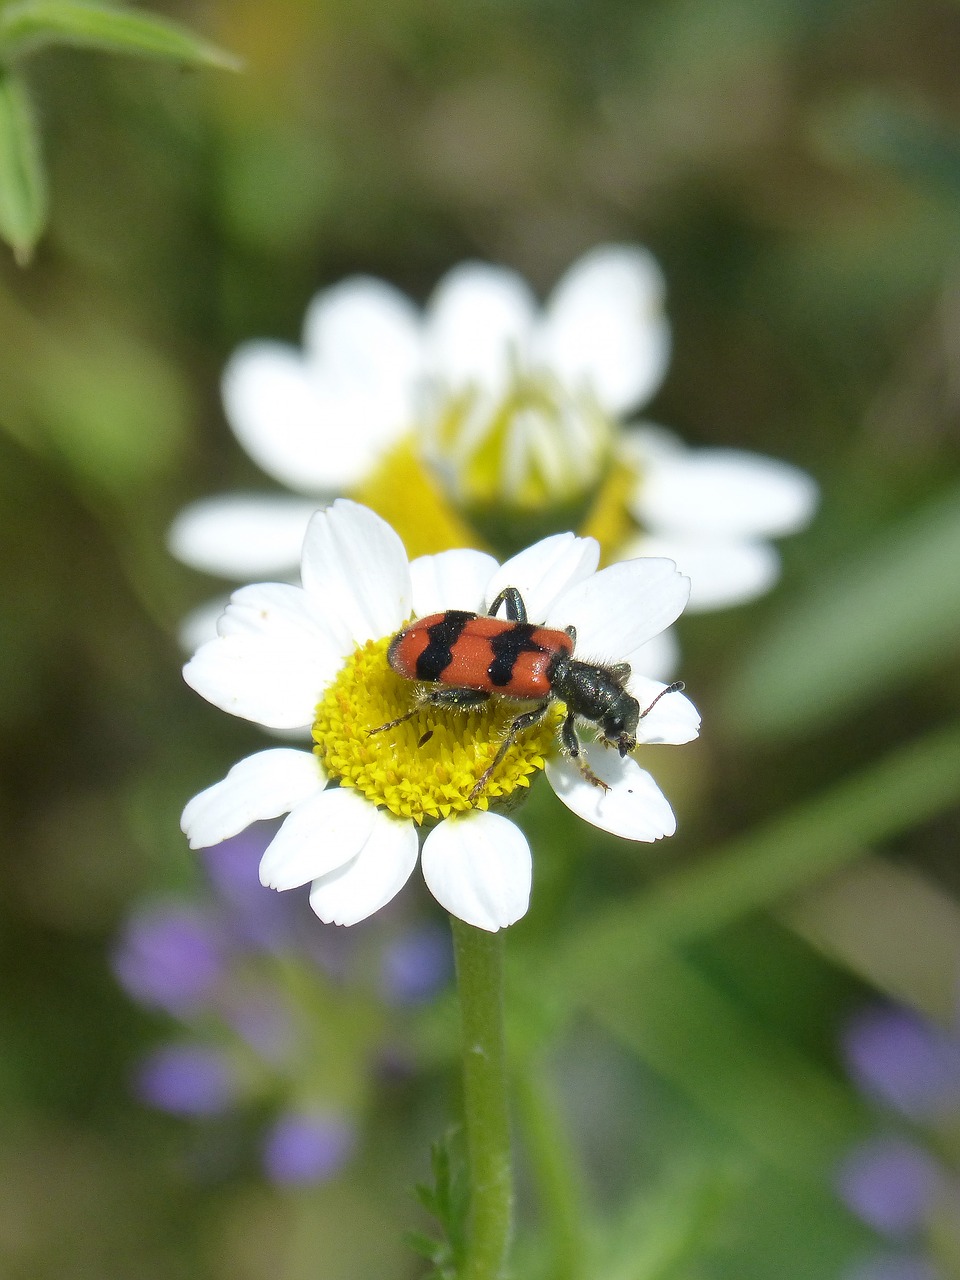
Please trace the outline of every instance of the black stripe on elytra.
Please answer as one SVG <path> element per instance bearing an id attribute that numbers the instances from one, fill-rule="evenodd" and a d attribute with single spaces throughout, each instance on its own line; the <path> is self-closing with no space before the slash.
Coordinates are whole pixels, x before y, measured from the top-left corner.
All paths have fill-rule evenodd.
<path id="1" fill-rule="evenodd" d="M 531 635 L 538 628 L 532 623 L 516 623 L 491 638 L 489 642 L 495 659 L 488 665 L 487 674 L 492 684 L 497 687 L 503 687 L 509 684 L 517 660 L 521 653 L 543 651 L 543 646 L 531 640 Z"/>
<path id="2" fill-rule="evenodd" d="M 429 643 L 419 656 L 416 663 L 416 679 L 431 682 L 440 681 L 444 672 L 452 660 L 452 650 L 467 624 L 477 616 L 473 612 L 451 610 L 446 612 L 440 620 L 427 628 Z"/>

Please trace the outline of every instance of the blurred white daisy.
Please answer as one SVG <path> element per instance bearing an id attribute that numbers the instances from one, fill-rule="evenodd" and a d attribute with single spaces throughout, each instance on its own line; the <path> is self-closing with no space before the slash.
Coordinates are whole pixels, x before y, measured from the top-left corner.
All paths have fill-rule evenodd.
<path id="1" fill-rule="evenodd" d="M 462 263 L 442 278 L 422 313 L 396 288 L 372 277 L 352 277 L 314 297 L 305 316 L 302 348 L 271 340 L 245 343 L 233 354 L 223 374 L 222 393 L 227 419 L 241 445 L 265 473 L 293 492 L 228 494 L 199 500 L 180 513 L 169 531 L 170 550 L 183 563 L 229 580 L 257 574 L 291 576 L 298 565 L 305 524 L 314 510 L 342 493 L 365 498 L 395 523 L 414 552 L 468 544 L 469 539 L 449 512 L 440 511 L 423 463 L 441 475 L 451 498 L 495 501 L 529 492 L 538 499 L 590 492 L 608 459 L 613 423 L 650 400 L 665 375 L 670 346 L 662 272 L 652 255 L 642 247 L 609 245 L 597 247 L 571 266 L 542 309 L 521 275 L 483 263 Z M 210 634 L 212 612 L 208 608 L 187 627 L 186 644 Z"/>
<path id="2" fill-rule="evenodd" d="M 472 925 L 493 931 L 517 921 L 527 910 L 532 876 L 531 852 L 522 831 L 501 811 L 541 768 L 561 801 L 595 826 L 635 841 L 653 841 L 676 830 L 673 812 L 651 776 L 633 758 L 595 743 L 584 744 L 586 763 L 604 785 L 595 785 L 558 749 L 557 732 L 564 708 L 556 703 L 539 722 L 514 738 L 478 796 L 475 787 L 494 759 L 518 708 L 501 697 L 469 709 L 446 709 L 416 700 L 417 686 L 392 671 L 386 657 L 391 638 L 412 618 L 453 609 L 484 613 L 504 587 L 517 587 L 532 619 L 552 629 L 577 628 L 576 654 L 597 662 L 624 662 L 680 615 L 690 591 L 688 582 L 667 559 L 636 559 L 596 572 L 600 548 L 594 540 L 554 534 L 500 565 L 493 557 L 475 550 L 453 550 L 409 562 L 398 535 L 373 511 L 341 499 L 309 521 L 301 564 L 302 586 L 266 583 L 237 590 L 219 623 L 219 636 L 203 646 L 183 670 L 187 682 L 216 706 L 274 730 L 310 729 L 314 749 L 274 748 L 249 756 L 185 807 L 182 824 L 192 847 L 203 848 L 233 836 L 256 820 L 288 815 L 261 860 L 261 880 L 279 890 L 312 882 L 311 906 L 323 921 L 352 925 L 392 900 L 419 861 L 429 890 L 446 909 Z M 700 718 L 690 701 L 677 691 L 661 698 L 639 722 L 638 742 L 679 744 L 697 737 Z M 625 687 L 643 708 L 650 706 L 665 686 L 634 674 Z M 371 732 L 401 718 L 388 732 Z"/>
<path id="3" fill-rule="evenodd" d="M 266 473 L 293 492 L 213 496 L 189 506 L 176 518 L 168 538 L 173 555 L 196 568 L 235 581 L 257 576 L 294 577 L 308 518 L 317 507 L 346 492 L 390 519 L 412 554 L 470 545 L 521 547 L 559 526 L 599 535 L 606 562 L 642 555 L 668 555 L 693 581 L 691 608 L 706 610 L 742 603 L 770 589 L 779 574 L 779 559 L 771 540 L 804 527 L 816 507 L 817 486 L 799 469 L 760 455 L 730 450 L 691 450 L 662 429 L 622 425 L 653 398 L 665 374 L 671 348 L 663 274 L 651 253 L 639 246 L 604 244 L 571 265 L 542 308 L 520 274 L 483 263 L 462 263 L 441 279 L 423 312 L 390 284 L 368 277 L 353 277 L 317 295 L 306 312 L 302 347 L 267 341 L 246 343 L 231 357 L 222 380 L 226 415 L 241 445 Z M 647 674 L 667 677 L 677 665 L 676 643 L 667 633 L 637 661 Z M 191 650 L 210 636 L 225 599 L 197 610 L 183 625 L 183 642 Z"/>

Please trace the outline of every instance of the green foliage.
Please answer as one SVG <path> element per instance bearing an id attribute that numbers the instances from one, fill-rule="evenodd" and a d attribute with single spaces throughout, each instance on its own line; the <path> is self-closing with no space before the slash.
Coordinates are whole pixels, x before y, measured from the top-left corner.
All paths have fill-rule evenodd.
<path id="1" fill-rule="evenodd" d="M 423 1280 L 456 1280 L 464 1261 L 469 1197 L 462 1129 L 451 1128 L 441 1140 L 433 1144 L 431 1151 L 432 1185 L 418 1184 L 415 1192 L 421 1205 L 436 1219 L 440 1229 L 440 1235 L 435 1238 L 422 1233 L 409 1233 L 406 1240 L 412 1248 L 431 1263 L 432 1269 Z"/>
<path id="2" fill-rule="evenodd" d="M 183 65 L 238 70 L 240 61 L 172 21 L 119 7 L 80 0 L 26 0 L 0 6 L 0 236 L 10 244 L 21 267 L 28 264 L 48 221 L 47 184 L 35 111 L 18 70 L 25 59 L 46 48 L 62 45 L 174 61 Z"/>
<path id="3" fill-rule="evenodd" d="M 0 66 L 0 234 L 12 247 L 19 265 L 26 265 L 43 230 L 47 214 L 47 192 L 36 117 L 27 87 L 18 72 L 11 68 Z"/>
<path id="4" fill-rule="evenodd" d="M 727 691 L 723 709 L 727 719 L 740 734 L 764 739 L 805 734 L 817 730 L 913 681 L 932 668 L 948 663 L 960 647 L 960 488 L 936 496 L 908 518 L 881 533 L 876 542 L 822 569 L 812 586 L 783 607 L 745 651 L 739 670 Z"/>
<path id="5" fill-rule="evenodd" d="M 120 6 L 93 3 L 88 0 L 23 0 L 0 7 L 0 61 L 10 64 L 49 46 L 62 45 L 174 61 L 187 66 L 206 66 L 237 71 L 241 64 L 237 58 L 195 35 L 184 27 L 169 20 Z"/>

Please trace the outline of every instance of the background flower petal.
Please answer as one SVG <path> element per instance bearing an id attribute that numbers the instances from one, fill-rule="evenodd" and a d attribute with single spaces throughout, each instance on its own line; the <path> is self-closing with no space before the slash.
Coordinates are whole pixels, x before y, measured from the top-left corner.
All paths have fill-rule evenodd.
<path id="1" fill-rule="evenodd" d="M 264 853 L 260 866 L 260 877 L 262 885 L 279 890 L 292 889 L 323 876 L 353 859 L 369 838 L 376 820 L 377 809 L 356 790 L 340 787 L 325 790 L 308 798 L 293 809 Z"/>
<path id="2" fill-rule="evenodd" d="M 190 611 L 178 624 L 177 635 L 178 644 L 184 653 L 193 654 L 203 645 L 218 637 L 217 624 L 228 605 L 230 597 L 225 594 L 205 601 Z"/>
<path id="3" fill-rule="evenodd" d="M 492 577 L 486 588 L 485 607 L 489 607 L 499 592 L 512 585 L 518 589 L 526 604 L 529 621 L 543 622 L 556 598 L 594 573 L 599 562 L 599 545 L 593 538 L 579 538 L 571 533 L 561 533 L 545 538 L 506 561 Z"/>
<path id="4" fill-rule="evenodd" d="M 411 613 L 412 591 L 408 560 L 401 540 L 391 527 L 370 509 L 341 498 L 324 511 L 316 513 L 310 523 L 303 550 L 302 577 L 304 588 L 310 592 L 328 617 L 345 630 L 354 644 L 383 637 L 397 630 Z"/>
<path id="5" fill-rule="evenodd" d="M 748 538 L 783 536 L 803 529 L 812 517 L 818 501 L 818 487 L 811 477 L 796 467 L 762 455 L 730 449 L 691 450 L 673 458 L 662 457 L 643 478 L 630 505 L 634 516 L 653 533 L 707 534 L 715 537 Z"/>
<path id="6" fill-rule="evenodd" d="M 498 562 L 493 556 L 477 550 L 457 549 L 420 557 L 411 563 L 410 568 L 412 583 L 414 612 L 420 617 L 450 609 L 460 609 L 481 613 L 485 611 L 484 595 L 486 586 L 498 569 Z"/>
<path id="7" fill-rule="evenodd" d="M 676 820 L 670 805 L 651 776 L 630 757 L 621 758 L 618 753 L 597 743 L 583 743 L 584 755 L 589 766 L 610 788 L 605 791 L 585 779 L 573 760 L 563 756 L 548 757 L 545 768 L 550 783 L 560 800 L 577 815 L 595 826 L 612 834 L 636 841 L 651 842 L 676 832 Z"/>
<path id="8" fill-rule="evenodd" d="M 666 557 L 675 561 L 679 570 L 691 579 L 691 593 L 687 608 L 689 612 L 707 611 L 747 602 L 770 590 L 780 576 L 780 555 L 772 543 L 715 537 L 674 535 L 637 536 L 621 549 L 623 558 L 649 556 Z"/>
<path id="9" fill-rule="evenodd" d="M 571 624 L 577 628 L 576 656 L 585 660 L 604 661 L 623 660 L 675 621 L 682 611 L 689 597 L 690 581 L 678 572 L 673 561 L 660 558 L 639 558 L 611 565 L 562 593 L 547 612 L 544 620 L 548 626 L 560 629 Z"/>
<path id="10" fill-rule="evenodd" d="M 256 821 L 273 818 L 289 811 L 312 795 L 323 790 L 327 782 L 325 771 L 315 753 L 289 748 L 271 748 L 245 758 L 232 767 L 225 777 L 190 800 L 182 813 L 181 827 L 193 849 L 210 847 L 238 834 Z"/>
<path id="11" fill-rule="evenodd" d="M 404 294 L 387 282 L 368 276 L 354 276 L 317 295 L 308 308 L 304 324 L 304 343 L 311 370 L 322 371 L 322 379 L 331 392 L 347 397 L 363 397 L 382 426 L 397 429 L 411 425 L 413 413 L 413 392 L 422 364 L 421 318 L 415 306 Z"/>
<path id="12" fill-rule="evenodd" d="M 668 367 L 671 346 L 670 329 L 664 311 L 666 286 L 663 274 L 653 255 L 640 246 L 610 245 L 596 247 L 577 261 L 560 280 L 549 300 L 537 345 L 538 356 L 570 386 L 590 385 L 604 410 L 618 415 L 647 403 L 659 387 Z"/>
<path id="13" fill-rule="evenodd" d="M 492 395 L 501 390 L 509 374 L 511 353 L 522 360 L 527 353 L 537 307 L 536 299 L 526 282 L 516 272 L 479 262 L 467 262 L 457 266 L 441 279 L 428 303 L 426 319 L 427 360 L 430 374 L 453 388 L 475 383 Z"/>
<path id="14" fill-rule="evenodd" d="M 528 907 L 532 881 L 532 858 L 526 838 L 517 826 L 508 819 L 496 814 L 475 810 L 465 816 L 445 820 L 426 836 L 421 855 L 423 876 L 433 896 L 450 912 L 467 923 L 492 932 L 512 924 L 524 915 Z"/>
<path id="15" fill-rule="evenodd" d="M 365 844 L 349 863 L 314 880 L 310 895 L 310 905 L 322 922 L 348 926 L 365 919 L 390 902 L 406 883 L 416 865 L 419 849 L 419 838 L 414 822 L 395 818 L 386 812 L 377 810 L 373 828 Z"/>
<path id="16" fill-rule="evenodd" d="M 666 682 L 673 678 L 679 667 L 680 661 L 680 651 L 675 629 L 669 628 L 628 654 L 624 654 L 622 659 L 630 663 L 634 676 L 643 676 L 654 680 Z"/>
<path id="17" fill-rule="evenodd" d="M 299 349 L 284 344 L 264 341 L 244 344 L 233 354 L 224 371 L 221 386 L 226 415 L 240 444 L 265 472 L 297 492 L 331 494 L 360 479 L 369 465 L 368 434 L 355 422 L 349 432 L 343 429 L 335 396 L 327 393 L 311 374 Z"/>
<path id="18" fill-rule="evenodd" d="M 168 531 L 167 542 L 171 554 L 184 563 L 205 572 L 230 578 L 277 576 L 295 573 L 298 567 L 307 523 L 319 504 L 315 501 L 283 495 L 237 493 L 210 498 L 193 503 L 178 514 Z"/>

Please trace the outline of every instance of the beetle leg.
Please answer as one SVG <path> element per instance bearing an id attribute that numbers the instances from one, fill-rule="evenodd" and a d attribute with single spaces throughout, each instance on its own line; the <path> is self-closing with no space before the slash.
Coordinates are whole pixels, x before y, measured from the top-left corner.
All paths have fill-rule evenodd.
<path id="1" fill-rule="evenodd" d="M 407 713 L 369 731 L 370 736 L 393 728 L 414 717 L 427 705 L 442 708 L 455 708 L 462 709 L 480 705 L 491 696 L 485 692 L 459 688 L 442 687 L 423 689 L 418 693 L 416 704 Z"/>
<path id="2" fill-rule="evenodd" d="M 575 626 L 569 625 L 564 628 L 565 632 L 571 639 L 574 645 L 576 645 L 577 633 Z"/>
<path id="3" fill-rule="evenodd" d="M 488 611 L 488 616 L 495 617 L 501 604 L 506 604 L 506 616 L 508 621 L 526 623 L 528 619 L 525 605 L 519 591 L 516 587 L 508 587 L 499 593 Z"/>
<path id="4" fill-rule="evenodd" d="M 421 705 L 416 705 L 409 711 L 403 715 L 381 725 L 368 731 L 368 737 L 380 733 L 393 728 L 401 724 L 414 717 L 421 709 Z"/>
<path id="5" fill-rule="evenodd" d="M 493 760 L 478 779 L 467 798 L 473 803 L 482 793 L 489 779 L 503 759 L 512 743 L 519 734 L 542 719 L 549 706 L 548 698 L 529 711 L 522 713 L 514 719 Z"/>
<path id="6" fill-rule="evenodd" d="M 575 718 L 574 713 L 568 713 L 561 728 L 561 740 L 564 752 L 575 761 L 579 770 L 587 781 L 605 791 L 609 790 L 609 786 L 592 771 L 583 759 L 580 741 L 576 731 Z"/>

